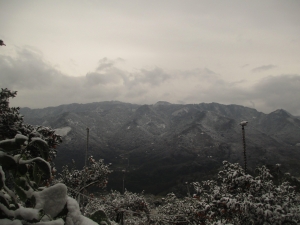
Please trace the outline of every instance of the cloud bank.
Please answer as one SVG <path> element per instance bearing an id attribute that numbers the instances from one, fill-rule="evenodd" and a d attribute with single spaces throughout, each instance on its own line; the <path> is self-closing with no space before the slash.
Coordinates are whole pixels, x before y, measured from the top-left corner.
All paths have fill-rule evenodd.
<path id="1" fill-rule="evenodd" d="M 44 60 L 40 52 L 35 51 L 29 48 L 21 48 L 14 57 L 0 55 L 0 87 L 18 91 L 18 96 L 11 101 L 12 105 L 24 107 L 39 108 L 64 104 L 77 103 L 83 103 L 115 100 L 132 103 L 143 104 L 153 104 L 158 101 L 167 101 L 173 103 L 186 103 L 216 102 L 224 104 L 238 104 L 250 107 L 256 107 L 257 111 L 262 111 L 268 113 L 277 109 L 282 108 L 295 115 L 300 115 L 300 102 L 297 100 L 300 95 L 300 74 L 281 74 L 274 76 L 269 76 L 261 79 L 256 83 L 249 86 L 246 80 L 239 80 L 235 82 L 229 82 L 223 79 L 221 75 L 207 68 L 199 69 L 176 71 L 169 72 L 162 68 L 156 67 L 149 69 L 138 69 L 133 72 L 127 71 L 118 67 L 118 63 L 122 61 L 120 58 L 115 60 L 105 58 L 100 60 L 93 70 L 84 76 L 78 77 L 67 76 Z M 254 70 L 264 70 L 274 68 L 273 64 L 256 68 Z"/>

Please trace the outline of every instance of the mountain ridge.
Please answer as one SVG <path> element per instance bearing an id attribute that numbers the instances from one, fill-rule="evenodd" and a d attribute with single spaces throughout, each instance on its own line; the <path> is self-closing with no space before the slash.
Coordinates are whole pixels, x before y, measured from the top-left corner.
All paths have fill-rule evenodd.
<path id="1" fill-rule="evenodd" d="M 121 170 L 125 169 L 129 171 L 126 175 L 128 181 L 126 186 L 129 190 L 138 191 L 145 190 L 155 194 L 172 190 L 176 191 L 183 181 L 208 178 L 214 175 L 224 160 L 243 164 L 241 127 L 239 123 L 245 119 L 249 122 L 246 128 L 246 140 L 249 171 L 254 171 L 255 167 L 264 164 L 272 164 L 279 163 L 284 164 L 286 169 L 298 176 L 300 155 L 300 119 L 283 110 L 279 109 L 267 114 L 258 111 L 252 108 L 232 104 L 226 105 L 215 103 L 185 104 L 173 104 L 166 102 L 158 102 L 152 105 L 142 105 L 119 102 L 107 102 L 102 102 L 83 104 L 74 104 L 38 109 L 21 108 L 20 113 L 24 115 L 25 122 L 36 125 L 50 126 L 61 131 L 64 135 L 64 142 L 60 147 L 56 161 L 58 168 L 71 162 L 73 157 L 79 167 L 83 165 L 86 142 L 86 127 L 90 128 L 89 153 L 96 157 L 104 158 L 106 162 L 112 162 L 114 171 L 109 183 L 110 188 L 118 189 L 120 185 Z"/>

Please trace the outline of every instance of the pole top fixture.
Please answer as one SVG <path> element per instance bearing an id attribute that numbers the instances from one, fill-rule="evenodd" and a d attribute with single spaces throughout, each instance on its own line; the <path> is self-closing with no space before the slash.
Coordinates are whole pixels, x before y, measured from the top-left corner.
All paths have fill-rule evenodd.
<path id="1" fill-rule="evenodd" d="M 248 121 L 243 121 L 241 122 L 240 123 L 241 126 L 246 126 L 248 123 Z"/>

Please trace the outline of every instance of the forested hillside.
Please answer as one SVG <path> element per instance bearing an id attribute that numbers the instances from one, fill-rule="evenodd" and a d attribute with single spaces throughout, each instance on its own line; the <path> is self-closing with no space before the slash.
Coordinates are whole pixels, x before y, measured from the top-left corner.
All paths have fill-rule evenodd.
<path id="1" fill-rule="evenodd" d="M 121 191 L 122 183 L 122 170 L 126 170 L 126 189 L 138 192 L 144 190 L 148 193 L 159 194 L 165 194 L 170 191 L 180 194 L 185 194 L 185 182 L 189 181 L 215 178 L 224 160 L 236 163 L 243 163 L 242 129 L 239 123 L 244 120 L 249 122 L 246 128 L 247 155 L 249 171 L 253 175 L 256 166 L 282 164 L 282 171 L 288 171 L 298 178 L 300 169 L 300 120 L 282 109 L 277 110 L 269 114 L 261 113 L 254 109 L 237 105 L 224 105 L 216 103 L 186 104 L 171 104 L 167 102 L 159 102 L 153 105 L 139 105 L 113 101 L 85 104 L 74 104 L 38 109 L 21 108 L 21 112 L 25 117 L 25 122 L 37 125 L 42 124 L 53 128 L 63 136 L 63 142 L 55 162 L 59 172 L 64 164 L 72 164 L 72 158 L 80 168 L 84 165 L 84 157 L 86 146 L 86 128 L 89 127 L 89 154 L 97 158 L 103 158 L 108 163 L 112 163 L 112 168 L 114 172 L 110 177 L 109 188 Z"/>

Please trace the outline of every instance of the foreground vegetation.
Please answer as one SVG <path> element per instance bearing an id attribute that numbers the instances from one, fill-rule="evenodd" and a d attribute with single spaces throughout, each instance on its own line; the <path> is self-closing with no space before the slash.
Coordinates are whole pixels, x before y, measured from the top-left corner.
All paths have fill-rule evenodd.
<path id="1" fill-rule="evenodd" d="M 155 200 L 146 198 L 143 193 L 137 194 L 126 191 L 122 193 L 115 191 L 102 196 L 93 196 L 86 191 L 92 186 L 105 187 L 110 173 L 109 165 L 105 165 L 103 160 L 96 160 L 92 157 L 88 158 L 89 164 L 81 170 L 66 166 L 63 169 L 62 173 L 54 177 L 55 169 L 53 160 L 56 156 L 56 147 L 61 141 L 61 137 L 55 134 L 53 129 L 41 126 L 36 127 L 24 124 L 18 108 L 9 107 L 9 98 L 15 97 L 17 93 L 3 88 L 0 94 L 0 224 L 42 224 L 54 225 L 67 224 L 159 224 L 296 224 L 300 222 L 299 194 L 295 191 L 295 187 L 290 184 L 291 176 L 287 173 L 279 179 L 275 185 L 269 170 L 264 166 L 256 169 L 256 174 L 252 176 L 246 173 L 239 164 L 234 164 L 224 161 L 223 168 L 218 174 L 218 179 L 191 183 L 186 186 L 192 188 L 192 193 L 188 193 L 187 197 L 179 199 L 172 193 L 161 199 Z M 276 164 L 276 168 L 279 176 L 280 165 Z"/>

